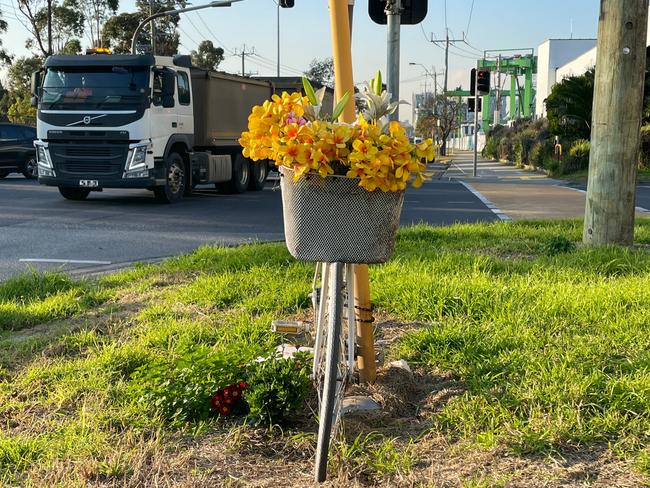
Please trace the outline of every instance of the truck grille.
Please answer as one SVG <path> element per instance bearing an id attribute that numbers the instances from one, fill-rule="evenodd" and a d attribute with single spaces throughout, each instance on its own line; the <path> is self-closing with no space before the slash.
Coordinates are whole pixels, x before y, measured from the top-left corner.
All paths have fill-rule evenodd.
<path id="1" fill-rule="evenodd" d="M 99 144 L 95 145 L 55 144 L 50 143 L 50 152 L 56 171 L 63 176 L 81 177 L 85 175 L 102 176 L 121 177 L 124 169 L 128 152 L 128 146 L 123 144 Z"/>

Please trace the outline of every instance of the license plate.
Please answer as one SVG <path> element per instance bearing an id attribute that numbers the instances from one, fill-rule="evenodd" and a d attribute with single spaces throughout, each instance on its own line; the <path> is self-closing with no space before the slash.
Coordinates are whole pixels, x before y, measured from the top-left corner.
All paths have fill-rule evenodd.
<path id="1" fill-rule="evenodd" d="M 89 187 L 91 188 L 100 186 L 98 180 L 79 180 L 79 186 L 82 187 Z"/>

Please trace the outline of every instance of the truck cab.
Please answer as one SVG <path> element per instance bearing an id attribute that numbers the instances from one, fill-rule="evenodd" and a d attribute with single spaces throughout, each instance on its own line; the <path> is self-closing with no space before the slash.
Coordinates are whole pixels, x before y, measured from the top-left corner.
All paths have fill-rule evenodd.
<path id="1" fill-rule="evenodd" d="M 250 161 L 244 161 L 237 140 L 246 125 L 236 111 L 246 111 L 270 95 L 271 89 L 268 83 L 262 86 L 258 96 L 237 95 L 247 90 L 233 91 L 235 99 L 221 100 L 219 106 L 209 106 L 210 99 L 197 94 L 194 85 L 206 85 L 202 80 L 211 80 L 209 73 L 192 67 L 189 56 L 163 57 L 147 55 L 119 55 L 101 54 L 81 56 L 52 56 L 47 58 L 43 71 L 35 74 L 32 81 L 32 89 L 37 107 L 37 138 L 35 142 L 40 184 L 57 186 L 66 199 L 83 200 L 93 191 L 101 191 L 105 188 L 145 188 L 153 191 L 158 200 L 169 203 L 179 201 L 198 183 L 213 183 L 221 187 L 242 191 L 250 187 Z M 207 116 L 228 128 L 226 138 L 210 138 L 211 123 Z M 220 76 L 216 92 L 230 85 Z M 249 83 L 245 78 L 236 77 L 235 84 L 244 86 Z M 202 130 L 198 141 L 195 132 L 197 126 Z"/>

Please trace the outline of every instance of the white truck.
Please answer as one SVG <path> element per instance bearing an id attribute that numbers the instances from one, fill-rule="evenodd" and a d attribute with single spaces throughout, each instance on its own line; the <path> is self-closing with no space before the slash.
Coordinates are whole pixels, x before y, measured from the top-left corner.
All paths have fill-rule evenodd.
<path id="1" fill-rule="evenodd" d="M 246 127 L 251 108 L 269 98 L 276 88 L 273 82 L 208 71 L 192 67 L 189 56 L 163 57 L 148 55 L 96 55 L 52 56 L 46 60 L 43 70 L 32 76 L 33 103 L 37 105 L 37 138 L 35 142 L 40 184 L 58 187 L 62 197 L 73 200 L 84 200 L 91 192 L 111 188 L 145 188 L 151 190 L 159 201 L 170 203 L 178 201 L 198 184 L 215 184 L 218 190 L 235 193 L 263 189 L 269 167 L 268 161 L 251 164 L 242 154 L 238 139 Z"/>

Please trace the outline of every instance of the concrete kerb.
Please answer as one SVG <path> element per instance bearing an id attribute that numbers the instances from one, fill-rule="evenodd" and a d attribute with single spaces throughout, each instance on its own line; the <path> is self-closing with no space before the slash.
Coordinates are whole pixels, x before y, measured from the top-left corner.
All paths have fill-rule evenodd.
<path id="1" fill-rule="evenodd" d="M 460 184 L 461 184 L 466 188 L 497 216 L 500 220 L 505 221 L 511 221 L 512 219 L 502 211 L 494 204 L 474 188 L 468 183 L 462 180 L 458 180 Z"/>

